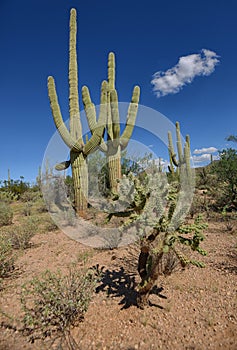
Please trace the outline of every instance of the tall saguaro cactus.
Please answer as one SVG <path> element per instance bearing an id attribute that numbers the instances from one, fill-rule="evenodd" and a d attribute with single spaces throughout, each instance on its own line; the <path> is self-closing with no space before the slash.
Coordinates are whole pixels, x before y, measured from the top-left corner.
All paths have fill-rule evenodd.
<path id="1" fill-rule="evenodd" d="M 117 192 L 118 181 L 117 180 L 121 178 L 121 151 L 126 148 L 133 132 L 137 115 L 138 106 L 140 95 L 140 89 L 138 85 L 134 87 L 131 101 L 128 108 L 126 121 L 126 125 L 122 134 L 120 128 L 120 119 L 119 110 L 118 95 L 115 86 L 115 56 L 113 52 L 110 52 L 108 58 L 108 91 L 107 93 L 108 103 L 106 127 L 107 135 L 107 142 L 103 141 L 100 146 L 101 150 L 106 153 L 109 175 L 110 187 L 113 193 Z M 91 102 L 90 95 L 88 89 L 83 89 L 83 101 L 88 120 L 95 112 L 94 106 Z M 93 133 L 92 127 L 91 132 Z"/>
<path id="2" fill-rule="evenodd" d="M 62 170 L 68 168 L 71 164 L 74 189 L 75 207 L 77 211 L 81 211 L 87 209 L 88 179 L 87 156 L 91 152 L 100 144 L 104 131 L 106 121 L 107 109 L 107 82 L 103 81 L 101 88 L 101 98 L 100 113 L 97 122 L 96 120 L 96 116 L 94 116 L 93 127 L 93 136 L 84 143 L 80 115 L 78 85 L 78 70 L 76 44 L 77 27 L 76 18 L 76 10 L 71 8 L 70 17 L 70 31 L 69 54 L 69 110 L 70 120 L 69 131 L 67 128 L 62 117 L 58 101 L 54 79 L 52 76 L 48 77 L 48 91 L 52 113 L 56 127 L 66 145 L 70 148 L 70 160 L 59 164 L 56 167 L 57 170 Z M 92 123 L 88 120 L 89 125 Z"/>
<path id="3" fill-rule="evenodd" d="M 186 171 L 190 173 L 190 139 L 189 135 L 186 135 L 184 150 L 182 147 L 181 135 L 180 130 L 180 126 L 179 122 L 176 122 L 176 136 L 177 142 L 176 140 L 178 155 L 178 160 L 175 153 L 172 139 L 172 135 L 170 131 L 168 133 L 168 146 L 170 163 L 169 168 L 169 170 L 173 175 L 175 171 L 175 167 L 178 174 L 180 173 L 181 169 L 185 164 Z"/>

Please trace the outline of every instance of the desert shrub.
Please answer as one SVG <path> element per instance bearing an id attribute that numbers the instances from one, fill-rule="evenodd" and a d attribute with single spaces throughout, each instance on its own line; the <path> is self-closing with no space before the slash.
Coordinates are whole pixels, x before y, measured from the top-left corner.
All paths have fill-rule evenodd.
<path id="1" fill-rule="evenodd" d="M 228 212 L 227 211 L 228 206 L 225 206 L 222 211 L 221 213 L 222 217 L 222 220 L 224 224 L 225 231 L 229 232 L 233 232 L 235 227 L 236 223 L 237 216 L 236 215 L 232 215 L 232 213 Z"/>
<path id="2" fill-rule="evenodd" d="M 49 215 L 49 219 L 48 217 L 44 222 L 44 224 L 42 228 L 42 232 L 45 233 L 58 230 L 58 226 L 56 224 Z"/>
<path id="3" fill-rule="evenodd" d="M 37 220 L 34 220 L 34 218 L 30 218 L 21 224 L 22 225 L 12 227 L 8 232 L 7 236 L 11 245 L 14 249 L 26 249 L 30 247 L 30 242 L 32 238 L 35 234 L 37 230 Z"/>
<path id="4" fill-rule="evenodd" d="M 35 202 L 39 199 L 41 195 L 39 191 L 36 191 L 28 190 L 26 191 L 22 194 L 20 198 L 22 202 Z"/>
<path id="5" fill-rule="evenodd" d="M 35 203 L 35 207 L 38 213 L 43 213 L 48 212 L 48 210 L 46 206 L 46 204 L 43 198 L 41 196 Z"/>
<path id="6" fill-rule="evenodd" d="M 76 215 L 73 209 L 72 208 L 68 208 L 66 211 L 65 209 L 63 213 L 64 217 L 65 222 L 66 220 L 66 225 L 71 226 L 75 226 L 76 224 Z"/>
<path id="7" fill-rule="evenodd" d="M 216 175 L 219 182 L 223 183 L 223 195 L 221 199 L 218 204 L 222 210 L 226 206 L 230 207 L 237 208 L 237 150 L 230 148 L 219 151 L 220 160 L 213 165 L 213 171 Z"/>
<path id="8" fill-rule="evenodd" d="M 25 216 L 30 216 L 32 213 L 32 209 L 39 211 L 37 212 L 42 212 L 46 211 L 46 210 L 44 203 L 44 202 L 39 191 L 27 190 L 22 194 L 20 198 L 21 200 L 24 204 L 22 211 Z M 43 207 L 44 205 L 44 208 L 41 207 Z"/>
<path id="9" fill-rule="evenodd" d="M 218 186 L 217 178 L 215 174 L 212 169 L 214 165 L 212 164 L 205 167 L 196 169 L 196 187 L 201 190 L 212 190 L 217 184 Z"/>
<path id="10" fill-rule="evenodd" d="M 3 188 L 1 188 L 0 191 L 0 201 L 2 202 L 6 202 L 4 203 L 10 204 L 12 201 L 17 200 L 17 196 L 12 192 Z"/>
<path id="11" fill-rule="evenodd" d="M 1 285 L 1 279 L 7 276 L 14 268 L 14 258 L 12 252 L 12 248 L 10 240 L 5 237 L 4 235 L 0 234 L 0 287 Z"/>
<path id="12" fill-rule="evenodd" d="M 21 175 L 20 180 L 15 180 L 11 179 L 7 180 L 4 180 L 1 189 L 1 191 L 7 192 L 16 199 L 19 199 L 24 192 L 30 189 L 30 184 L 24 181 L 23 182 L 24 178 Z"/>
<path id="13" fill-rule="evenodd" d="M 21 298 L 21 302 L 24 312 L 24 316 L 23 320 L 25 332 L 34 338 L 37 337 L 44 338 L 52 335 L 58 332 L 63 334 L 72 326 L 82 321 L 85 313 L 87 309 L 96 285 L 96 279 L 94 273 L 89 271 L 82 273 L 70 268 L 68 275 L 63 276 L 60 270 L 56 273 L 47 270 L 39 277 L 34 278 L 22 287 Z"/>
<path id="14" fill-rule="evenodd" d="M 190 208 L 189 213 L 192 219 L 195 215 L 199 214 L 199 213 L 207 210 L 208 209 L 208 205 L 206 201 L 206 191 L 200 192 L 196 192 L 193 198 L 192 203 Z"/>
<path id="15" fill-rule="evenodd" d="M 33 203 L 29 201 L 30 202 L 26 202 L 23 208 L 23 214 L 26 216 L 30 216 L 32 212 Z"/>
<path id="16" fill-rule="evenodd" d="M 10 204 L 8 204 L 4 202 L 0 202 L 0 227 L 5 225 L 9 225 L 12 224 L 13 214 L 13 212 L 9 205 Z"/>

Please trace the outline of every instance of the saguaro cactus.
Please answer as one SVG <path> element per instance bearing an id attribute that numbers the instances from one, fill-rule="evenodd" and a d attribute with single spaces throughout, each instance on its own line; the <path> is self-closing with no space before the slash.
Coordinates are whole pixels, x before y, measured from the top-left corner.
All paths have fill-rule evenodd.
<path id="1" fill-rule="evenodd" d="M 10 173 L 10 169 L 8 169 L 8 188 L 10 188 L 11 184 L 11 178 Z"/>
<path id="2" fill-rule="evenodd" d="M 69 103 L 70 125 L 68 130 L 62 118 L 57 96 L 54 79 L 52 76 L 48 77 L 48 91 L 52 113 L 56 127 L 66 145 L 70 148 L 70 160 L 61 163 L 56 166 L 56 170 L 62 170 L 68 168 L 71 164 L 74 189 L 75 207 L 78 212 L 87 208 L 88 180 L 87 155 L 95 149 L 100 144 L 103 134 L 106 122 L 107 108 L 107 82 L 103 81 L 101 88 L 101 99 L 100 114 L 96 122 L 96 116 L 93 116 L 93 125 L 92 129 L 93 133 L 92 137 L 84 143 L 80 118 L 78 83 L 78 70 L 76 46 L 77 23 L 76 22 L 76 10 L 72 9 L 70 13 L 70 32 L 69 55 Z M 88 122 L 91 127 L 91 116 L 88 115 Z M 86 86 L 82 89 L 85 90 Z"/>
<path id="3" fill-rule="evenodd" d="M 107 142 L 102 142 L 100 146 L 101 150 L 106 153 L 107 161 L 109 172 L 110 187 L 113 193 L 117 192 L 118 181 L 117 180 L 121 178 L 121 151 L 126 148 L 133 132 L 136 119 L 140 94 L 140 89 L 138 85 L 134 87 L 131 101 L 128 109 L 125 128 L 122 134 L 120 132 L 120 120 L 118 100 L 118 95 L 115 86 L 115 56 L 113 52 L 110 52 L 108 58 L 108 103 L 106 127 L 107 133 Z M 95 120 L 94 113 L 95 115 L 95 108 L 91 101 L 90 95 L 88 89 L 83 89 L 83 102 L 88 119 Z M 91 131 L 93 134 L 93 127 L 94 123 L 91 123 Z"/>
<path id="4" fill-rule="evenodd" d="M 182 167 L 185 165 L 186 171 L 190 172 L 190 139 L 189 135 L 186 135 L 186 137 L 184 149 L 182 149 L 182 143 L 181 138 L 180 127 L 179 122 L 176 122 L 176 136 L 177 142 L 176 140 L 178 155 L 178 160 L 177 158 L 174 149 L 171 132 L 168 132 L 168 146 L 170 163 L 169 167 L 169 171 L 173 174 L 175 173 L 175 167 L 178 175 L 180 172 Z"/>

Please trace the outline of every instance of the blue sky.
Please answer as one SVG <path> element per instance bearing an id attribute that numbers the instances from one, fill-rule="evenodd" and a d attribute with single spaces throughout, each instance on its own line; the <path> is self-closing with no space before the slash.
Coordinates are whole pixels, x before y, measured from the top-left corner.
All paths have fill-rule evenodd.
<path id="1" fill-rule="evenodd" d="M 0 0 L 0 110 L 1 124 L 0 147 L 0 180 L 7 179 L 7 169 L 10 169 L 12 178 L 17 179 L 22 175 L 27 181 L 34 182 L 48 143 L 55 130 L 47 95 L 47 76 L 52 75 L 56 78 L 57 89 L 64 119 L 68 119 L 68 28 L 70 7 L 76 8 L 78 15 L 78 44 L 79 84 L 80 88 L 85 84 L 89 87 L 95 104 L 99 104 L 99 93 L 101 81 L 106 78 L 108 53 L 112 51 L 116 53 L 117 75 L 117 88 L 121 102 L 129 102 L 133 85 L 138 84 L 141 88 L 141 104 L 158 111 L 175 123 L 177 119 L 181 124 L 183 135 L 190 134 L 192 151 L 207 148 L 202 151 L 196 151 L 196 156 L 200 156 L 216 149 L 234 145 L 225 141 L 225 137 L 232 133 L 237 134 L 237 23 L 236 19 L 237 2 L 233 0 L 168 1 L 149 0 L 145 2 L 119 0 L 118 2 L 105 0 L 98 1 L 48 0 L 34 1 Z M 159 92 L 153 91 L 155 85 Z M 145 140 L 146 144 L 150 145 L 149 140 Z M 168 155 L 161 154 L 164 159 Z"/>

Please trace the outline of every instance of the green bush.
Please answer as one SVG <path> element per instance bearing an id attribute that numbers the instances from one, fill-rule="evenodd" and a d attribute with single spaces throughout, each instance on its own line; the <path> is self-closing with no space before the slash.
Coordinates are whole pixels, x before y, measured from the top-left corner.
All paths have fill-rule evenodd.
<path id="1" fill-rule="evenodd" d="M 72 326 L 83 320 L 83 317 L 87 309 L 96 285 L 96 279 L 94 273 L 89 271 L 83 273 L 73 270 L 69 270 L 69 274 L 63 276 L 60 270 L 56 273 L 48 270 L 42 274 L 40 278 L 36 277 L 27 283 L 22 287 L 21 302 L 24 312 L 24 319 L 23 317 L 24 328 L 27 334 L 33 337 L 37 337 L 44 338 L 51 335 L 56 332 L 64 333 Z"/>
<path id="2" fill-rule="evenodd" d="M 13 212 L 9 205 L 10 204 L 8 204 L 4 202 L 0 202 L 0 227 L 5 225 L 9 225 L 12 224 L 13 214 Z"/>
<path id="3" fill-rule="evenodd" d="M 20 198 L 22 202 L 35 202 L 39 199 L 41 195 L 39 191 L 36 191 L 28 190 L 26 191 L 22 194 Z"/>
<path id="4" fill-rule="evenodd" d="M 32 212 L 33 203 L 29 201 L 30 202 L 26 202 L 24 205 L 23 210 L 23 214 L 26 216 L 30 216 Z"/>
<path id="5" fill-rule="evenodd" d="M 57 231 L 58 229 L 58 227 L 51 217 L 50 216 L 44 219 L 44 223 L 41 227 L 41 231 L 42 233 L 46 233 L 54 231 Z"/>
<path id="6" fill-rule="evenodd" d="M 4 191 L 11 193 L 17 199 L 19 199 L 22 194 L 30 188 L 30 184 L 23 181 L 25 179 L 21 175 L 20 180 L 12 180 L 14 179 L 5 180 L 3 181 L 3 185 L 1 190 Z"/>
<path id="7" fill-rule="evenodd" d="M 10 240 L 9 240 L 5 237 L 2 235 L 0 235 L 0 285 L 1 283 L 1 279 L 7 276 L 8 276 L 9 272 L 11 272 L 14 268 L 14 258 L 12 252 L 12 248 Z"/>
<path id="8" fill-rule="evenodd" d="M 37 230 L 37 221 L 32 218 L 30 218 L 24 222 L 19 226 L 14 226 L 14 230 L 13 228 L 9 231 L 8 232 L 9 241 L 10 241 L 13 248 L 16 249 L 26 249 L 30 247 L 30 241 L 31 239 L 35 234 Z"/>
<path id="9" fill-rule="evenodd" d="M 219 182 L 223 184 L 223 193 L 222 200 L 219 204 L 223 210 L 224 207 L 233 208 L 237 209 L 237 150 L 230 148 L 219 151 L 219 157 L 220 157 L 219 161 L 213 164 L 213 171 L 216 175 Z M 219 187 L 218 190 L 219 192 Z"/>
<path id="10" fill-rule="evenodd" d="M 45 202 L 43 198 L 39 198 L 34 204 L 35 207 L 38 213 L 43 213 L 48 212 L 48 210 Z"/>
<path id="11" fill-rule="evenodd" d="M 2 188 L 0 190 L 0 201 L 2 202 L 6 202 L 4 203 L 10 204 L 12 201 L 17 200 L 17 196 L 13 195 L 15 194 L 10 191 Z"/>

